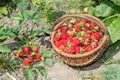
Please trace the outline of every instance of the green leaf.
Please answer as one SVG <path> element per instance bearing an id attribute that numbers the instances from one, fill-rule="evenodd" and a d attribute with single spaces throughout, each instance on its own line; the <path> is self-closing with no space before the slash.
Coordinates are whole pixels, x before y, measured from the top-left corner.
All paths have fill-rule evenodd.
<path id="1" fill-rule="evenodd" d="M 35 73 L 31 68 L 29 69 L 24 69 L 23 71 L 24 77 L 25 75 L 26 80 L 34 80 L 35 78 Z"/>
<path id="2" fill-rule="evenodd" d="M 36 69 L 36 70 L 41 73 L 42 76 L 47 76 L 47 73 L 44 67 L 40 66 L 34 68 Z"/>
<path id="3" fill-rule="evenodd" d="M 119 12 L 120 7 L 115 5 L 110 1 L 108 0 L 104 0 L 101 4 L 97 6 L 95 12 L 95 16 L 100 17 L 106 17 Z M 112 5 L 112 6 L 111 7 L 111 5 Z"/>
<path id="4" fill-rule="evenodd" d="M 14 15 L 10 17 L 13 19 L 15 19 L 19 20 L 23 19 L 22 15 L 20 14 L 14 14 Z"/>
<path id="5" fill-rule="evenodd" d="M 7 7 L 5 5 L 4 7 L 0 7 L 0 14 L 8 15 L 6 14 L 8 14 Z"/>
<path id="6" fill-rule="evenodd" d="M 47 51 L 44 51 L 40 54 L 44 57 L 53 57 L 53 55 L 52 51 L 46 50 Z"/>
<path id="7" fill-rule="evenodd" d="M 21 10 L 26 9 L 28 5 L 27 4 L 27 0 L 18 0 L 17 5 L 17 7 L 21 9 Z"/>
<path id="8" fill-rule="evenodd" d="M 119 6 L 120 6 L 120 0 L 112 0 L 110 1 L 115 2 L 113 3 Z"/>
<path id="9" fill-rule="evenodd" d="M 40 22 L 41 21 L 40 14 L 38 13 L 34 13 L 32 20 L 32 21 L 36 22 Z"/>
<path id="10" fill-rule="evenodd" d="M 95 15 L 98 17 L 104 17 L 108 16 L 112 14 L 114 10 L 109 6 L 104 3 L 101 3 L 100 5 L 96 7 Z"/>
<path id="11" fill-rule="evenodd" d="M 8 36 L 4 35 L 1 36 L 0 34 L 0 40 L 3 40 L 8 38 Z"/>
<path id="12" fill-rule="evenodd" d="M 104 22 L 106 25 L 111 39 L 112 43 L 117 42 L 115 41 L 120 40 L 120 34 L 119 36 L 120 32 L 120 15 L 116 15 L 118 16 L 115 16 L 105 19 Z"/>
<path id="13" fill-rule="evenodd" d="M 0 45 L 0 52 L 4 52 L 2 53 L 7 52 L 8 53 L 12 51 L 6 46 L 4 46 Z"/>
<path id="14" fill-rule="evenodd" d="M 47 66 L 52 67 L 53 66 L 53 62 L 52 58 L 46 58 L 45 57 L 44 62 Z"/>

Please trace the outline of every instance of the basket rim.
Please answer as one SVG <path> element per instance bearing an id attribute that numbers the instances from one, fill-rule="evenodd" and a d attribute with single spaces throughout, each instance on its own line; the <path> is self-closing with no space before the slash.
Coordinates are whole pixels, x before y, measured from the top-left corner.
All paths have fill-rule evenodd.
<path id="1" fill-rule="evenodd" d="M 54 45 L 54 42 L 53 42 L 53 35 L 54 35 L 54 31 L 53 30 L 51 30 L 50 35 L 51 36 L 51 42 L 53 47 L 58 54 L 65 56 L 65 57 L 80 58 L 80 57 L 85 57 L 85 56 L 88 56 L 94 53 L 102 47 L 107 39 L 108 38 L 110 37 L 107 35 L 107 30 L 104 24 L 102 21 L 95 17 L 87 14 L 79 14 L 79 15 L 74 15 L 74 14 L 71 14 L 71 15 L 65 15 L 61 17 L 54 22 L 57 22 L 59 20 L 63 18 L 67 18 L 67 17 L 81 17 L 81 16 L 84 16 L 89 18 L 90 17 L 90 18 L 93 18 L 93 20 L 96 20 L 97 22 L 100 22 L 96 24 L 100 24 L 100 27 L 102 27 L 102 29 L 104 29 L 104 35 L 103 35 L 102 41 L 100 43 L 99 46 L 91 51 L 90 52 L 87 52 L 83 54 L 69 54 L 64 52 L 58 49 L 57 47 Z M 55 23 L 52 25 L 52 27 L 56 27 L 56 26 L 54 26 L 55 25 Z M 52 29 L 53 29 L 53 28 Z"/>

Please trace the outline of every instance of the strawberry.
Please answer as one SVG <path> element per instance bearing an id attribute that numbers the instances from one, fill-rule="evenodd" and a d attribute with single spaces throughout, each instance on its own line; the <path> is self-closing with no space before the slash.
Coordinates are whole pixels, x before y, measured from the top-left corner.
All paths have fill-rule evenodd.
<path id="1" fill-rule="evenodd" d="M 35 47 L 33 51 L 36 53 L 38 53 L 39 52 L 39 48 L 37 47 Z"/>
<path id="2" fill-rule="evenodd" d="M 74 49 L 75 47 L 75 52 L 78 53 L 80 52 L 80 46 L 75 46 Z"/>
<path id="3" fill-rule="evenodd" d="M 60 43 L 60 45 L 62 45 L 66 46 L 67 42 L 67 40 L 63 39 L 59 41 Z"/>
<path id="4" fill-rule="evenodd" d="M 72 27 L 70 27 L 69 30 L 72 31 L 75 29 Z"/>
<path id="5" fill-rule="evenodd" d="M 79 38 L 74 38 L 72 42 L 72 46 L 77 46 L 81 43 L 80 42 Z"/>
<path id="6" fill-rule="evenodd" d="M 90 22 L 90 21 L 86 19 L 82 19 L 82 22 L 85 24 Z"/>
<path id="7" fill-rule="evenodd" d="M 86 51 L 87 49 L 87 53 L 88 52 L 92 50 L 92 45 L 88 45 Z"/>
<path id="8" fill-rule="evenodd" d="M 82 31 L 80 30 L 83 28 L 79 27 L 76 27 L 76 32 Z"/>
<path id="9" fill-rule="evenodd" d="M 76 51 L 75 50 L 73 46 L 70 46 L 67 51 L 67 53 L 72 54 Z"/>
<path id="10" fill-rule="evenodd" d="M 28 59 L 30 63 L 34 62 L 34 56 L 29 56 Z"/>
<path id="11" fill-rule="evenodd" d="M 87 35 L 91 35 L 93 33 L 89 30 L 87 31 L 86 32 Z"/>
<path id="12" fill-rule="evenodd" d="M 58 48 L 60 45 L 61 44 L 57 41 L 55 41 L 55 46 Z"/>
<path id="13" fill-rule="evenodd" d="M 73 24 L 74 25 L 78 25 L 80 22 L 76 20 Z"/>
<path id="14" fill-rule="evenodd" d="M 61 30 L 62 28 L 62 26 L 61 25 L 57 26 L 57 29 L 55 30 Z"/>
<path id="15" fill-rule="evenodd" d="M 12 52 L 15 54 L 13 55 L 19 56 L 19 53 L 16 51 Z"/>
<path id="16" fill-rule="evenodd" d="M 63 32 L 61 33 L 67 33 L 65 32 L 69 29 L 68 28 L 67 26 L 63 26 L 61 31 Z"/>
<path id="17" fill-rule="evenodd" d="M 87 35 L 85 36 L 84 37 L 84 45 L 88 45 L 91 39 L 91 37 Z"/>
<path id="18" fill-rule="evenodd" d="M 24 66 L 30 65 L 29 64 L 29 60 L 27 59 L 26 58 L 23 62 Z"/>
<path id="19" fill-rule="evenodd" d="M 23 52 L 20 52 L 18 56 L 23 59 L 24 57 L 24 56 Z"/>
<path id="20" fill-rule="evenodd" d="M 59 48 L 60 50 L 64 50 L 65 48 L 65 46 L 64 45 L 60 45 Z"/>
<path id="21" fill-rule="evenodd" d="M 39 61 L 41 60 L 41 55 L 36 55 L 36 60 Z"/>
<path id="22" fill-rule="evenodd" d="M 28 55 L 30 54 L 30 47 L 28 46 L 24 46 L 23 49 L 24 53 Z"/>
<path id="23" fill-rule="evenodd" d="M 66 33 L 61 33 L 60 38 L 61 39 L 66 39 L 68 36 L 68 34 Z"/>
<path id="24" fill-rule="evenodd" d="M 56 33 L 53 39 L 53 41 L 59 41 L 60 40 L 60 36 Z"/>
<path id="25" fill-rule="evenodd" d="M 95 42 L 91 43 L 93 48 L 97 48 L 98 46 L 98 42 Z"/>
<path id="26" fill-rule="evenodd" d="M 96 40 L 100 40 L 101 38 L 101 36 L 99 32 L 95 32 L 94 34 L 93 32 L 93 36 Z"/>
<path id="27" fill-rule="evenodd" d="M 91 30 L 92 29 L 97 25 L 95 23 L 91 23 L 90 26 Z"/>

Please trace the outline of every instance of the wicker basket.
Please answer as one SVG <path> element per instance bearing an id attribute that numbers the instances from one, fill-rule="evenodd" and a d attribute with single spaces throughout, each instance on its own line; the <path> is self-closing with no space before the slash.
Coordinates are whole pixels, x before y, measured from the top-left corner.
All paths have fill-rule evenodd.
<path id="1" fill-rule="evenodd" d="M 62 60 L 67 64 L 71 66 L 82 66 L 80 67 L 88 65 L 94 62 L 101 57 L 104 51 L 108 48 L 109 44 L 109 38 L 106 27 L 105 27 L 104 23 L 97 18 L 93 16 L 86 14 L 80 14 L 78 15 L 67 15 L 63 16 L 56 20 L 52 26 L 51 25 L 51 30 L 50 34 L 51 38 L 51 41 L 53 48 L 56 52 L 60 59 Z M 67 54 L 58 49 L 54 44 L 53 39 L 55 31 L 56 26 L 60 24 L 67 19 L 72 18 L 74 17 L 79 18 L 84 18 L 90 20 L 90 21 L 95 23 L 99 26 L 100 26 L 102 30 L 104 33 L 103 37 L 98 47 L 89 52 L 88 52 L 85 54 Z"/>

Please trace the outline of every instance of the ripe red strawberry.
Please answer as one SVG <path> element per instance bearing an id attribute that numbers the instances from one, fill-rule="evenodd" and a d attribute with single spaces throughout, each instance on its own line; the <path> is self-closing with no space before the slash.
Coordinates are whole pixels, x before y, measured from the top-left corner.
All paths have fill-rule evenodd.
<path id="1" fill-rule="evenodd" d="M 73 24 L 74 25 L 78 25 L 80 22 L 76 20 Z"/>
<path id="2" fill-rule="evenodd" d="M 92 42 L 92 46 L 93 48 L 97 48 L 98 46 L 98 42 Z"/>
<path id="3" fill-rule="evenodd" d="M 20 52 L 18 56 L 23 59 L 24 57 L 24 56 L 23 52 Z"/>
<path id="4" fill-rule="evenodd" d="M 57 25 L 57 30 L 61 30 L 62 28 L 62 26 L 60 24 L 58 27 Z"/>
<path id="5" fill-rule="evenodd" d="M 74 38 L 72 42 L 72 46 L 77 46 L 81 43 L 80 42 L 79 38 Z"/>
<path id="6" fill-rule="evenodd" d="M 60 40 L 60 36 L 56 33 L 53 39 L 53 41 L 59 41 Z"/>
<path id="7" fill-rule="evenodd" d="M 67 51 L 67 53 L 71 54 L 75 53 L 75 50 L 73 46 L 70 46 Z"/>
<path id="8" fill-rule="evenodd" d="M 29 60 L 27 59 L 26 58 L 23 62 L 24 66 L 30 65 L 29 64 Z"/>
<path id="9" fill-rule="evenodd" d="M 66 46 L 67 42 L 67 40 L 63 39 L 59 41 L 60 45 L 62 45 Z"/>
<path id="10" fill-rule="evenodd" d="M 95 23 L 91 23 L 90 26 L 91 30 L 92 29 L 97 25 Z"/>
<path id="11" fill-rule="evenodd" d="M 70 35 L 67 39 L 67 43 L 69 40 L 71 42 L 73 39 L 72 35 L 71 37 Z"/>
<path id="12" fill-rule="evenodd" d="M 72 31 L 75 29 L 72 27 L 70 27 L 69 30 Z"/>
<path id="13" fill-rule="evenodd" d="M 28 46 L 24 46 L 23 49 L 24 53 L 28 55 L 30 54 L 30 47 Z"/>
<path id="14" fill-rule="evenodd" d="M 91 35 L 93 33 L 89 30 L 87 31 L 86 32 L 87 35 Z"/>
<path id="15" fill-rule="evenodd" d="M 74 49 L 75 47 L 75 52 L 78 53 L 80 52 L 80 46 L 75 46 Z"/>
<path id="16" fill-rule="evenodd" d="M 35 47 L 33 51 L 36 53 L 38 53 L 39 52 L 39 48 L 37 47 Z"/>
<path id="17" fill-rule="evenodd" d="M 82 28 L 80 27 L 76 27 L 76 32 L 78 32 L 82 30 Z"/>
<path id="18" fill-rule="evenodd" d="M 55 45 L 58 49 L 60 45 L 60 42 L 56 41 L 55 40 Z"/>
<path id="19" fill-rule="evenodd" d="M 85 27 L 85 31 L 89 31 L 89 27 Z"/>
<path id="20" fill-rule="evenodd" d="M 66 33 L 61 33 L 60 38 L 61 39 L 66 39 L 68 36 L 68 34 Z"/>
<path id="21" fill-rule="evenodd" d="M 30 63 L 34 62 L 34 56 L 29 56 L 28 59 Z"/>
<path id="22" fill-rule="evenodd" d="M 36 60 L 39 61 L 41 60 L 41 55 L 36 55 Z"/>
<path id="23" fill-rule="evenodd" d="M 84 19 L 81 21 L 85 24 L 91 22 L 89 20 L 85 19 Z"/>
<path id="24" fill-rule="evenodd" d="M 65 32 L 69 29 L 68 28 L 67 26 L 63 26 L 61 31 L 63 32 L 61 33 L 67 33 Z"/>
<path id="25" fill-rule="evenodd" d="M 95 32 L 94 34 L 93 32 L 93 37 L 98 40 L 102 39 L 101 38 L 100 32 Z"/>
<path id="26" fill-rule="evenodd" d="M 92 50 L 92 45 L 91 45 L 87 46 L 86 52 L 87 51 L 88 52 Z"/>

